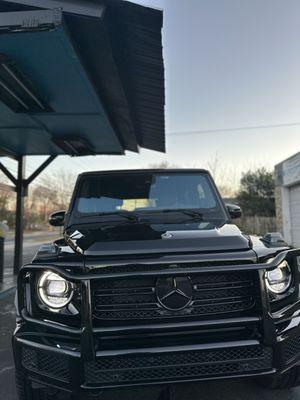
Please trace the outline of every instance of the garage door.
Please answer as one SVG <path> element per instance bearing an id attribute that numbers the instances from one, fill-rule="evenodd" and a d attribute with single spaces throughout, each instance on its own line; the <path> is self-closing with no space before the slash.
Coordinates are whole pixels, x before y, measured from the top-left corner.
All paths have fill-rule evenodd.
<path id="1" fill-rule="evenodd" d="M 295 246 L 299 246 L 300 248 L 300 185 L 299 185 L 292 187 L 290 190 L 290 206 L 291 224 L 292 244 Z"/>

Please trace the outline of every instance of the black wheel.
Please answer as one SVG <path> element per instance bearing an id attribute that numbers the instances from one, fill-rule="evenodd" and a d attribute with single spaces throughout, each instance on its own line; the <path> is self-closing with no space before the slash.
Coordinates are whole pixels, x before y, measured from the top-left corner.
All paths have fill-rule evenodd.
<path id="1" fill-rule="evenodd" d="M 284 373 L 283 374 L 272 377 L 262 378 L 259 380 L 259 384 L 263 387 L 274 390 L 278 390 L 289 389 L 300 385 L 300 367 L 294 367 Z"/>
<path id="2" fill-rule="evenodd" d="M 31 383 L 27 381 L 26 377 L 25 377 L 17 370 L 15 374 L 16 382 L 16 387 L 19 400 L 71 400 L 72 396 L 62 391 L 57 390 L 37 389 L 32 388 Z"/>

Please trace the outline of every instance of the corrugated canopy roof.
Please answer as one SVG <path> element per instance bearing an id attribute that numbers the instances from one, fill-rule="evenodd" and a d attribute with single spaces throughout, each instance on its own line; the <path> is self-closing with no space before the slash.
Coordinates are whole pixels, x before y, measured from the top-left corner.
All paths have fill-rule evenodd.
<path id="1" fill-rule="evenodd" d="M 164 72 L 161 37 L 162 12 L 120 0 L 87 1 L 20 0 L 16 1 L 0 1 L 0 154 L 13 153 L 19 155 L 48 155 L 123 154 L 125 150 L 138 151 L 139 146 L 158 151 L 165 151 L 164 113 Z"/>

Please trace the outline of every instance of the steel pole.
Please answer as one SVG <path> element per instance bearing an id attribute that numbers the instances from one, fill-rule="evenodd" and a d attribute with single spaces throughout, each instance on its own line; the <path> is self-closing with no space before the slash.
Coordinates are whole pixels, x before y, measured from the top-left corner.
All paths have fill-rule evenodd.
<path id="1" fill-rule="evenodd" d="M 22 265 L 23 259 L 23 241 L 24 219 L 24 199 L 26 195 L 25 174 L 25 160 L 26 162 L 25 156 L 21 156 L 18 160 L 18 173 L 16 185 L 16 194 L 17 192 L 16 201 L 16 210 L 15 233 L 15 240 L 14 263 L 14 275 L 18 274 L 19 270 Z"/>

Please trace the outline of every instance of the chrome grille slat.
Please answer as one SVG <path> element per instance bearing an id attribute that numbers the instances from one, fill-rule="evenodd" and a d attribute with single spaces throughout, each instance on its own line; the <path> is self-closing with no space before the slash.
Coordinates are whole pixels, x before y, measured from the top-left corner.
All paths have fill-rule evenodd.
<path id="1" fill-rule="evenodd" d="M 143 289 L 138 289 L 138 288 L 130 290 L 126 289 L 126 290 L 121 289 L 107 290 L 104 291 L 102 290 L 95 292 L 95 296 L 97 297 L 116 296 L 124 295 L 139 294 L 144 295 L 151 294 L 155 292 L 155 288 L 153 287 L 151 288 L 147 288 L 147 290 Z"/>
<path id="2" fill-rule="evenodd" d="M 248 300 L 252 300 L 254 299 L 248 296 L 238 296 L 236 297 L 224 298 L 220 298 L 212 299 L 208 301 L 208 299 L 200 300 L 195 300 L 193 303 L 194 306 L 197 306 L 198 303 L 201 303 L 201 305 L 218 303 L 219 304 L 230 304 L 233 302 L 243 302 L 243 300 L 241 299 Z"/>
<path id="3" fill-rule="evenodd" d="M 155 309 L 159 306 L 158 305 L 157 303 L 143 303 L 142 307 L 139 306 L 139 304 L 121 304 L 110 306 L 102 306 L 100 305 L 96 306 L 96 309 L 99 310 L 103 310 L 107 311 L 116 309 L 123 310 L 137 309 L 142 310 L 143 308 L 147 309 L 151 309 L 153 307 L 152 309 Z"/>
<path id="4" fill-rule="evenodd" d="M 250 287 L 254 284 L 253 283 L 248 281 L 246 282 L 235 282 L 229 283 L 225 285 L 222 283 L 216 283 L 215 285 L 209 284 L 204 284 L 200 285 L 198 284 L 194 285 L 194 289 L 197 290 L 216 290 L 217 287 L 219 291 L 220 290 L 223 290 L 235 288 L 243 288 Z"/>

